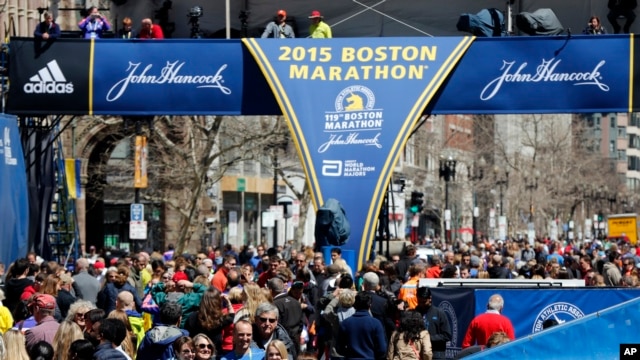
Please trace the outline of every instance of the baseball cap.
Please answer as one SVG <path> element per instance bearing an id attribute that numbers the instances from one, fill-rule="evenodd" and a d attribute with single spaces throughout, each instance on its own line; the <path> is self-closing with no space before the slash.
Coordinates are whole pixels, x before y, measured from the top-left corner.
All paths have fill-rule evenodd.
<path id="1" fill-rule="evenodd" d="M 94 269 L 99 270 L 101 270 L 105 268 L 105 264 L 104 263 L 100 261 L 96 261 L 94 264 Z"/>
<path id="2" fill-rule="evenodd" d="M 287 14 L 285 10 L 279 10 L 277 13 L 278 16 L 285 16 L 285 18 Z"/>
<path id="3" fill-rule="evenodd" d="M 174 274 L 172 279 L 173 279 L 174 282 L 177 282 L 181 280 L 188 280 L 188 277 L 186 273 L 182 271 L 179 271 Z"/>
<path id="4" fill-rule="evenodd" d="M 52 295 L 46 294 L 35 294 L 30 303 L 31 306 L 36 306 L 41 309 L 45 309 L 54 310 L 56 305 L 56 300 Z"/>
<path id="5" fill-rule="evenodd" d="M 318 18 L 322 17 L 320 12 L 316 10 L 314 10 L 308 18 Z"/>

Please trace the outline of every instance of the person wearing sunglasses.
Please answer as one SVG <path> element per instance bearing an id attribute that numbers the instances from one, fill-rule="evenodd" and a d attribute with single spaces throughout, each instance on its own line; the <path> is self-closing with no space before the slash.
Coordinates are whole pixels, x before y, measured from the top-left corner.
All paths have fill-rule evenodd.
<path id="1" fill-rule="evenodd" d="M 211 339 L 207 335 L 201 334 L 197 334 L 193 339 L 195 347 L 195 360 L 209 360 L 215 358 L 215 348 L 213 343 Z"/>
<path id="2" fill-rule="evenodd" d="M 173 349 L 176 356 L 176 360 L 194 360 L 196 355 L 196 350 L 194 342 L 189 336 L 184 336 L 177 339 L 173 344 Z"/>
<path id="3" fill-rule="evenodd" d="M 288 359 L 291 360 L 295 359 L 296 355 L 295 345 L 291 338 L 288 334 L 286 329 L 282 325 L 278 323 L 279 315 L 278 307 L 271 303 L 262 303 L 256 308 L 255 323 L 257 330 L 253 334 L 253 340 L 259 348 L 265 350 L 269 342 L 273 340 L 280 340 L 285 344 L 288 354 Z"/>

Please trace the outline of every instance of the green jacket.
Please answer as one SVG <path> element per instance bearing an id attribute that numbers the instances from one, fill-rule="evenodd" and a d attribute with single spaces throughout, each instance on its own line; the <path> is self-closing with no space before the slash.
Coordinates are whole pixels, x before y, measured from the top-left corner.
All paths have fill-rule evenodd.
<path id="1" fill-rule="evenodd" d="M 198 283 L 194 283 L 191 293 L 182 293 L 176 301 L 176 302 L 182 306 L 182 318 L 180 327 L 184 328 L 184 324 L 189 316 L 193 312 L 198 311 L 201 300 L 203 295 L 207 289 L 207 287 Z M 151 289 L 152 296 L 154 300 L 160 308 L 167 300 L 168 295 L 164 290 L 164 283 L 159 283 L 154 286 Z M 174 293 L 169 298 L 173 298 Z"/>

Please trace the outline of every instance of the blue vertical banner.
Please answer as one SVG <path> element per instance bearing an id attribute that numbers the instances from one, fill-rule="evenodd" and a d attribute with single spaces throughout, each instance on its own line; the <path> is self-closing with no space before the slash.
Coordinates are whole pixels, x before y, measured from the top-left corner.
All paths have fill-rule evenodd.
<path id="1" fill-rule="evenodd" d="M 475 289 L 471 288 L 457 288 L 437 287 L 431 289 L 433 306 L 436 306 L 445 312 L 449 321 L 451 332 L 451 339 L 447 346 L 447 358 L 455 358 L 460 350 L 467 329 L 475 315 Z"/>
<path id="2" fill-rule="evenodd" d="M 357 254 L 358 268 L 368 256 L 373 243 L 378 215 L 393 169 L 416 123 L 426 106 L 473 41 L 474 37 L 448 37 L 444 38 L 373 38 L 360 42 L 350 39 L 290 39 L 285 41 L 269 39 L 243 39 L 269 84 L 281 109 L 287 120 L 306 174 L 315 208 L 321 206 L 329 197 L 341 201 L 351 225 L 351 237 L 342 250 L 352 250 Z"/>
<path id="3" fill-rule="evenodd" d="M 0 113 L 0 141 L 0 203 L 0 216 L 3 220 L 0 224 L 0 260 L 8 268 L 9 264 L 19 258 L 26 256 L 28 245 L 29 217 L 29 204 L 24 157 L 16 117 Z"/>

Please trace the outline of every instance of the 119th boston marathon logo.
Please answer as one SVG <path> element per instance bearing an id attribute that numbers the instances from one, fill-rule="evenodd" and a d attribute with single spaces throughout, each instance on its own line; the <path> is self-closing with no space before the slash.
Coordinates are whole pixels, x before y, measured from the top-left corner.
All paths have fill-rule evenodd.
<path id="1" fill-rule="evenodd" d="M 323 132 L 328 135 L 328 140 L 319 146 L 318 153 L 323 153 L 332 147 L 351 147 L 358 146 L 373 147 L 378 149 L 382 148 L 380 139 L 384 118 L 383 109 L 375 109 L 375 94 L 368 88 L 361 85 L 353 85 L 342 90 L 336 98 L 335 103 L 335 111 L 325 111 L 325 124 Z M 375 166 L 371 166 L 360 160 L 323 160 L 323 176 L 353 176 L 358 177 L 365 176 L 370 172 L 375 171 Z"/>
<path id="2" fill-rule="evenodd" d="M 325 112 L 325 121 L 324 132 L 329 134 L 329 140 L 318 147 L 318 153 L 323 153 L 333 146 L 345 146 L 354 145 L 373 146 L 377 148 L 382 148 L 379 139 L 382 129 L 383 121 L 383 109 L 374 109 L 375 103 L 375 95 L 369 88 L 359 85 L 353 85 L 342 90 L 337 97 L 335 103 L 335 111 L 329 111 Z"/>
<path id="3" fill-rule="evenodd" d="M 564 323 L 564 322 L 584 317 L 585 315 L 581 309 L 575 305 L 565 302 L 556 302 L 547 306 L 537 315 L 532 328 L 532 333 L 536 333 L 542 331 L 544 321 L 551 319 L 556 320 L 560 324 Z"/>

